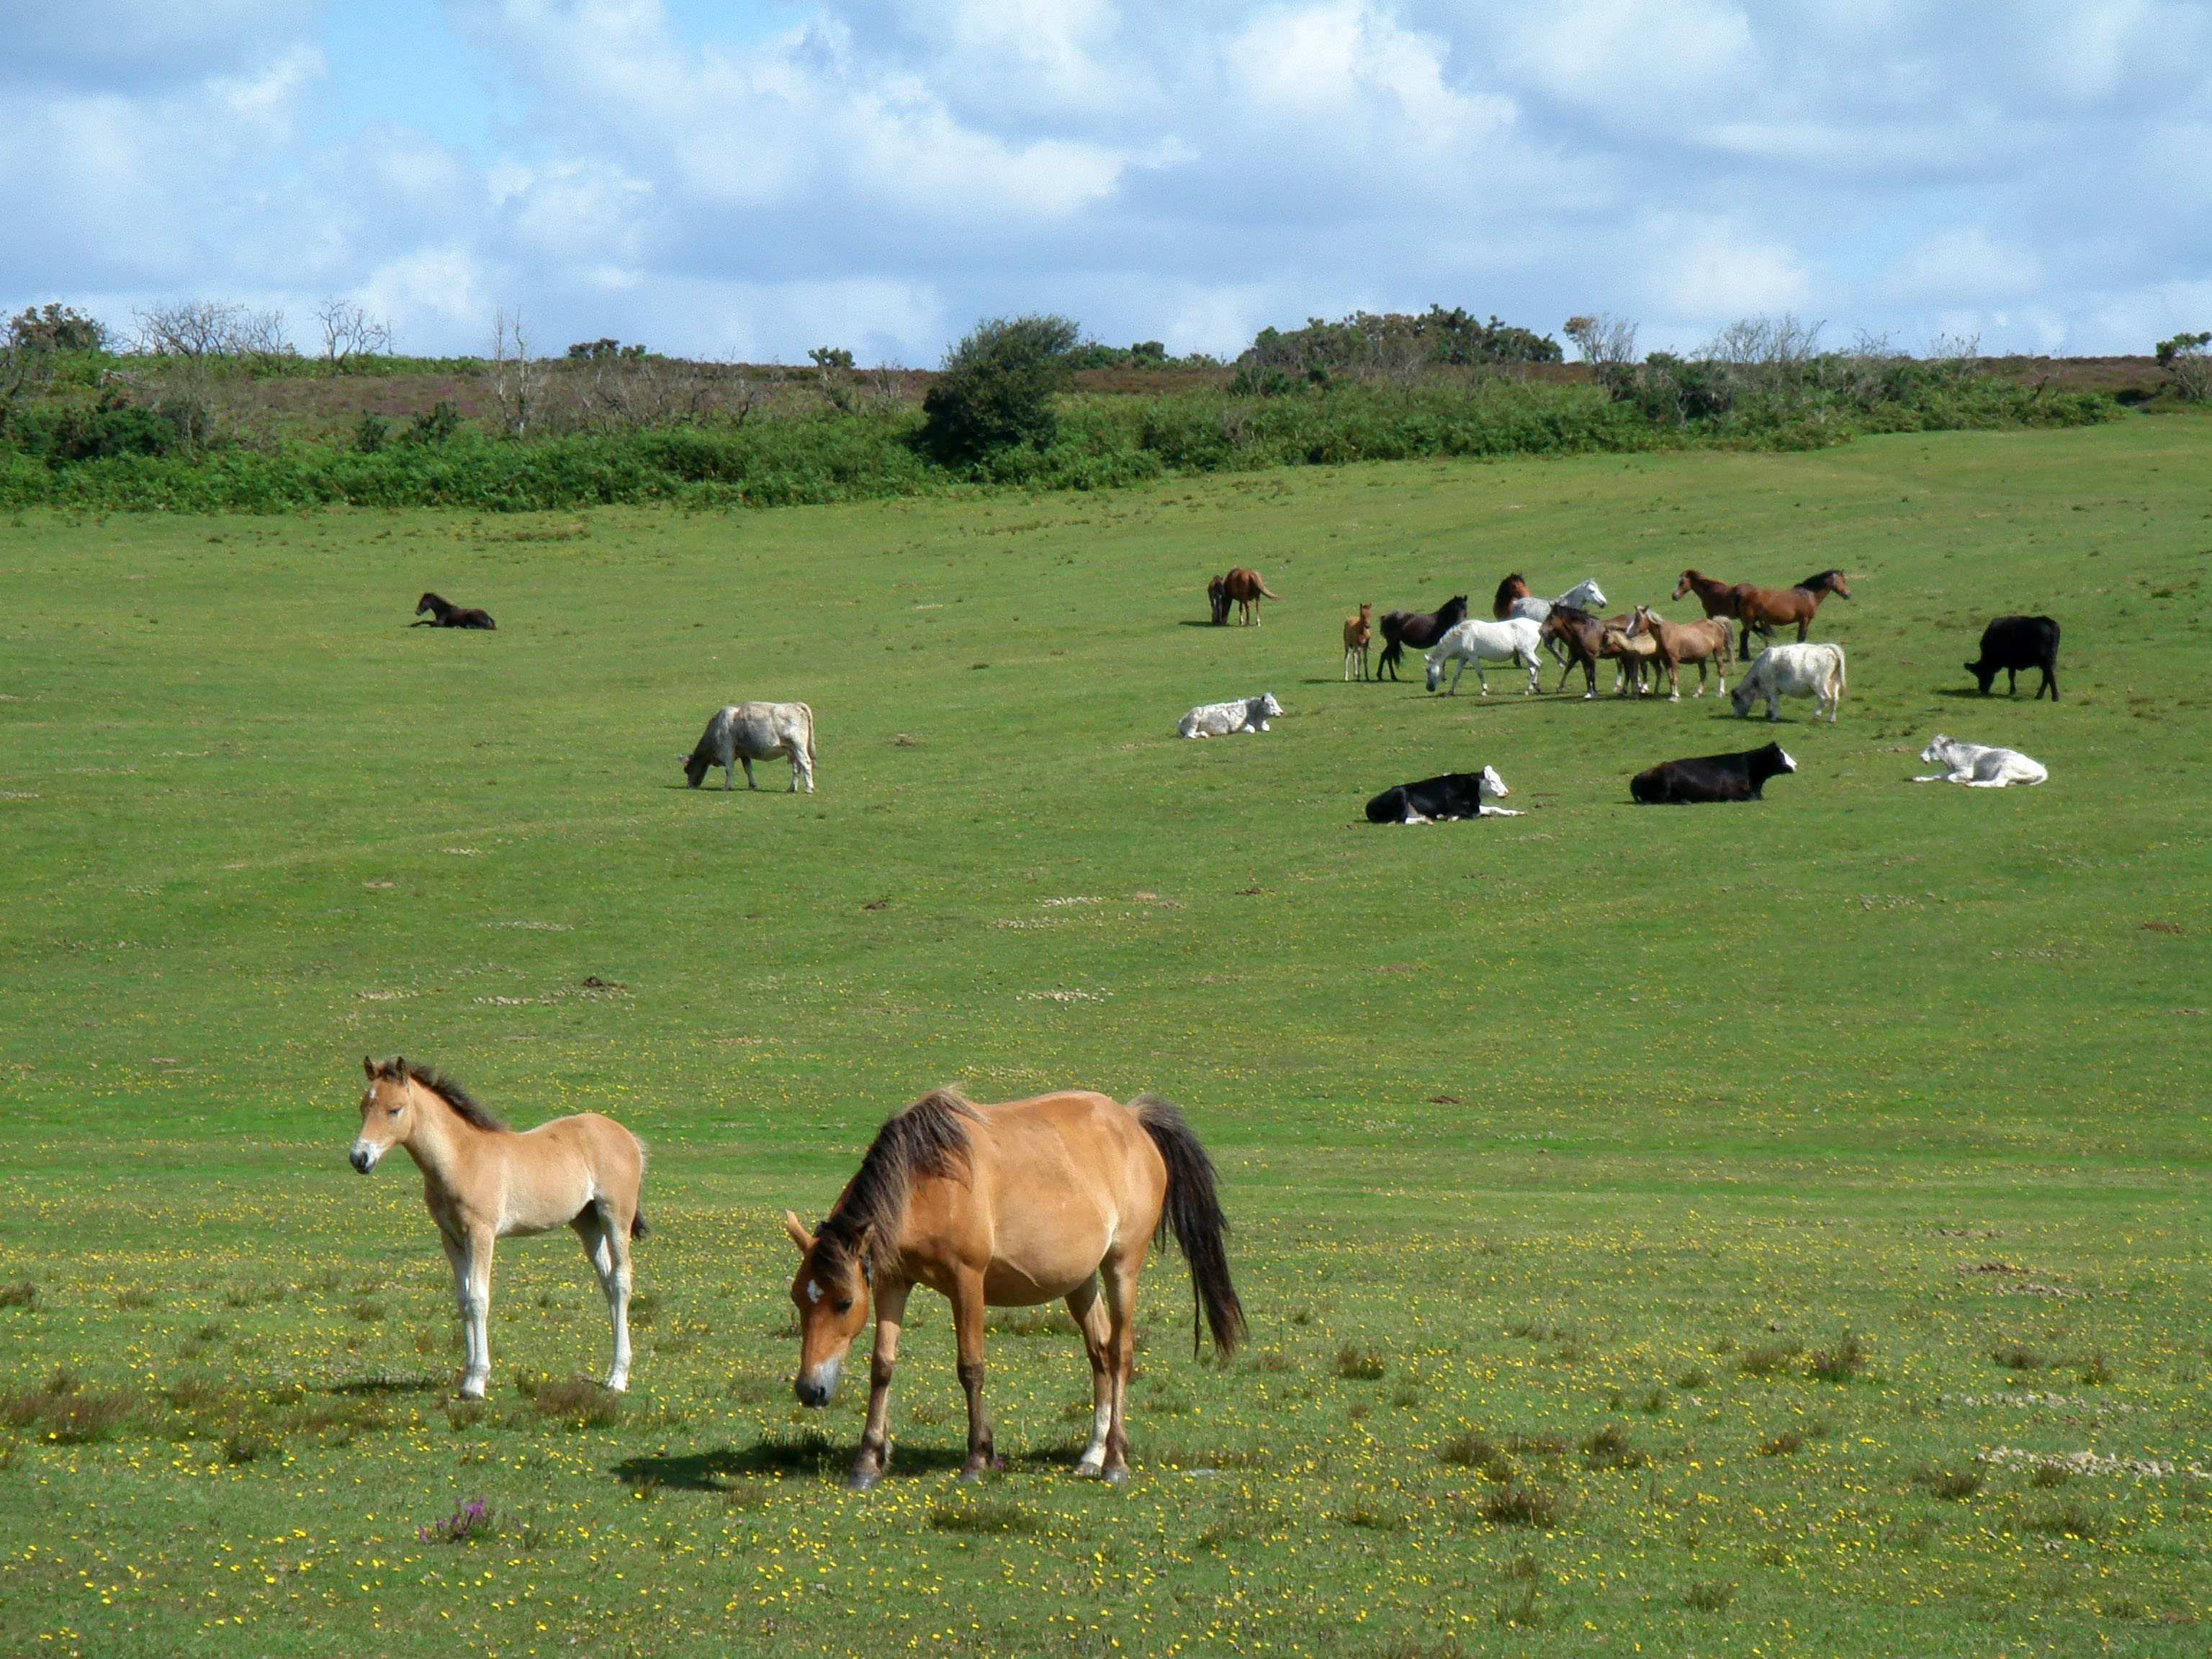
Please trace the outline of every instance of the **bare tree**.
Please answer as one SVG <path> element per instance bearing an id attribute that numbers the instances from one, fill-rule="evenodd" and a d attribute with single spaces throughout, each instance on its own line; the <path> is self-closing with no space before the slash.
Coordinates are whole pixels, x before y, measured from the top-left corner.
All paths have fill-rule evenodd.
<path id="1" fill-rule="evenodd" d="M 295 349 L 287 336 L 282 311 L 255 311 L 240 304 L 208 301 L 189 301 L 167 303 L 133 311 L 136 335 L 133 349 L 140 354 L 200 361 L 211 358 L 292 355 Z"/>
<path id="2" fill-rule="evenodd" d="M 366 312 L 360 307 L 336 298 L 326 300 L 314 313 L 322 334 L 324 361 L 336 368 L 356 356 L 388 355 L 392 348 L 392 331 L 389 323 Z"/>
<path id="3" fill-rule="evenodd" d="M 1926 356 L 1930 362 L 1970 363 L 1979 360 L 1979 334 L 1966 335 L 1942 333 L 1931 337 Z"/>
<path id="4" fill-rule="evenodd" d="M 1638 325 L 1632 320 L 1607 313 L 1570 317 L 1561 330 L 1575 343 L 1584 362 L 1594 365 L 1625 365 L 1635 362 Z"/>
<path id="5" fill-rule="evenodd" d="M 519 307 L 512 312 L 503 306 L 496 311 L 491 362 L 492 391 L 503 428 L 509 435 L 523 436 L 539 413 L 539 397 L 544 378 L 543 368 L 532 356 L 527 331 Z"/>

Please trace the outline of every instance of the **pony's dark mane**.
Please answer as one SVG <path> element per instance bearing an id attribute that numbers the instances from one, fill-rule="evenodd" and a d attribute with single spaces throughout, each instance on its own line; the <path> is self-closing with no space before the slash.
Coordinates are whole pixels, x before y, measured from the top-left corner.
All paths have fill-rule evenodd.
<path id="1" fill-rule="evenodd" d="M 1517 584 L 1525 591 L 1526 584 L 1522 573 L 1515 572 L 1507 575 L 1499 584 L 1493 597 L 1493 608 L 1506 605 L 1510 599 L 1521 596 L 1513 591 Z"/>
<path id="2" fill-rule="evenodd" d="M 1439 623 L 1445 629 L 1464 618 L 1468 603 L 1468 596 L 1461 595 L 1450 597 L 1435 615 Z"/>
<path id="3" fill-rule="evenodd" d="M 1577 624 L 1593 624 L 1598 620 L 1594 614 L 1577 607 L 1562 603 L 1553 605 L 1551 614 L 1562 617 Z"/>
<path id="4" fill-rule="evenodd" d="M 835 1271 L 865 1249 L 864 1265 L 871 1270 L 886 1265 L 896 1251 L 900 1223 L 911 1185 L 917 1176 L 964 1179 L 969 1172 L 970 1146 L 964 1121 L 976 1117 L 972 1103 L 955 1089 L 941 1088 L 931 1091 L 883 1123 L 842 1195 L 817 1233 L 813 1257 L 823 1272 Z"/>
<path id="5" fill-rule="evenodd" d="M 508 1126 L 477 1101 L 462 1085 L 431 1067 L 412 1063 L 401 1055 L 378 1066 L 378 1079 L 413 1082 L 440 1097 L 471 1127 L 484 1131 L 504 1131 Z"/>
<path id="6" fill-rule="evenodd" d="M 1839 577 L 1842 574 L 1839 568 L 1832 568 L 1800 580 L 1796 586 L 1800 588 L 1810 590 L 1826 582 L 1831 579 Z"/>

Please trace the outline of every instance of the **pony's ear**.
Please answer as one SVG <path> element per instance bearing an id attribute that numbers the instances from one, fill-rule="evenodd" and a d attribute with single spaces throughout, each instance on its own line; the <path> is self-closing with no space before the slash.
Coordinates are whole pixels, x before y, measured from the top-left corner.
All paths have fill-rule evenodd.
<path id="1" fill-rule="evenodd" d="M 392 1073 L 403 1081 L 410 1080 L 411 1074 L 410 1065 L 404 1055 L 398 1055 L 394 1057 L 391 1064 Z"/>
<path id="2" fill-rule="evenodd" d="M 788 1209 L 784 1212 L 783 1220 L 786 1231 L 802 1255 L 811 1252 L 815 1243 L 814 1237 L 807 1231 L 795 1213 Z"/>
<path id="3" fill-rule="evenodd" d="M 366 1076 L 373 1082 L 378 1075 L 376 1066 L 372 1057 L 364 1054 L 363 1065 Z"/>

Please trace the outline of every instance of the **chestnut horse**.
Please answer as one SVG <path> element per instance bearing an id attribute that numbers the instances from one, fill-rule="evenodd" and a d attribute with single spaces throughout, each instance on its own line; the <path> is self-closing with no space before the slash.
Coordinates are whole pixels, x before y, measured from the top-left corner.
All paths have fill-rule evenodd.
<path id="1" fill-rule="evenodd" d="M 1409 645 L 1424 651 L 1433 646 L 1449 629 L 1465 618 L 1468 605 L 1468 595 L 1454 596 L 1435 612 L 1395 611 L 1384 614 L 1377 623 L 1386 645 L 1376 663 L 1376 676 L 1378 681 L 1386 668 L 1395 681 L 1404 647 Z"/>
<path id="2" fill-rule="evenodd" d="M 1224 579 L 1224 591 L 1228 600 L 1238 606 L 1241 619 L 1245 625 L 1257 626 L 1260 619 L 1259 604 L 1262 599 L 1279 599 L 1266 586 L 1257 570 L 1238 567 L 1231 569 Z"/>
<path id="3" fill-rule="evenodd" d="M 1748 661 L 1750 637 L 1753 629 L 1768 635 L 1778 624 L 1796 623 L 1797 642 L 1803 643 L 1823 598 L 1831 592 L 1845 599 L 1850 599 L 1842 570 L 1832 568 L 1811 575 L 1789 589 L 1774 589 L 1739 583 L 1733 590 L 1735 618 L 1743 625 L 1738 655 Z"/>
<path id="4" fill-rule="evenodd" d="M 1370 678 L 1369 654 L 1371 640 L 1371 604 L 1362 603 L 1356 616 L 1346 617 L 1343 625 L 1344 659 L 1344 679 L 1349 681 L 1356 661 L 1361 682 Z"/>
<path id="5" fill-rule="evenodd" d="M 1517 572 L 1508 574 L 1499 584 L 1493 596 L 1492 619 L 1503 621 L 1511 615 L 1513 604 L 1517 599 L 1534 597 L 1522 575 Z"/>
<path id="6" fill-rule="evenodd" d="M 1699 684 L 1695 696 L 1702 698 L 1709 661 L 1717 669 L 1719 692 L 1727 693 L 1726 675 L 1730 666 L 1729 629 L 1726 620 L 1711 617 L 1689 623 L 1675 623 L 1658 617 L 1647 607 L 1636 606 L 1635 617 L 1643 631 L 1650 636 L 1656 647 L 1656 666 L 1663 667 L 1669 683 L 1669 702 L 1679 702 L 1679 665 L 1694 661 L 1699 668 Z"/>
<path id="7" fill-rule="evenodd" d="M 581 1239 L 609 1305 L 615 1352 L 605 1386 L 613 1392 L 626 1390 L 632 1355 L 626 1316 L 633 1285 L 630 1241 L 647 1231 L 639 1205 L 645 1152 L 635 1137 L 611 1119 L 592 1112 L 559 1118 L 520 1133 L 511 1131 L 451 1079 L 398 1057 L 382 1063 L 364 1058 L 368 1085 L 361 1101 L 361 1129 L 349 1151 L 349 1162 L 365 1176 L 395 1143 L 404 1147 L 422 1173 L 426 1203 L 440 1231 L 465 1328 L 465 1366 L 460 1389 L 463 1399 L 483 1400 L 489 1375 L 488 1316 L 495 1240 L 569 1225 Z"/>
<path id="8" fill-rule="evenodd" d="M 1671 597 L 1677 600 L 1687 593 L 1694 592 L 1701 604 L 1706 617 L 1724 617 L 1731 621 L 1736 618 L 1735 596 L 1740 586 L 1705 575 L 1694 568 L 1683 570 Z"/>
<path id="9" fill-rule="evenodd" d="M 1540 639 L 1563 648 L 1565 666 L 1557 691 L 1562 691 L 1576 666 L 1582 666 L 1586 677 L 1585 701 L 1595 697 L 1596 660 L 1603 653 L 1601 638 L 1609 626 L 1619 626 L 1620 618 L 1610 623 L 1574 605 L 1555 604 L 1540 625 Z"/>
<path id="10" fill-rule="evenodd" d="M 851 1342 L 876 1311 L 870 1397 L 861 1443 L 847 1484 L 866 1489 L 879 1479 L 890 1462 L 888 1401 L 908 1294 L 920 1283 L 951 1301 L 969 1431 L 963 1480 L 979 1480 L 999 1463 L 982 1400 L 985 1310 L 1064 1299 L 1082 1334 L 1093 1376 L 1092 1427 L 1076 1472 L 1118 1482 L 1127 1478 L 1126 1402 L 1133 1351 L 1133 1311 L 1139 1273 L 1163 1218 L 1188 1259 L 1197 1303 L 1221 1354 L 1233 1352 L 1245 1328 L 1223 1247 L 1228 1226 L 1216 1196 L 1212 1165 L 1176 1107 L 1147 1094 L 1124 1106 L 1104 1094 L 1071 1090 L 1006 1103 L 976 1104 L 950 1088 L 931 1091 L 884 1122 L 828 1217 L 812 1234 L 787 1210 L 784 1226 L 803 1257 L 792 1288 L 802 1344 L 793 1392 L 807 1407 L 827 1406 Z"/>

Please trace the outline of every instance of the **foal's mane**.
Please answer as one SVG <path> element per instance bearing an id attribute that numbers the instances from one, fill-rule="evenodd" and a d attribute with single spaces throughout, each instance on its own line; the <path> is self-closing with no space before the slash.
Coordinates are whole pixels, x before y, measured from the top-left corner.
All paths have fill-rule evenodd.
<path id="1" fill-rule="evenodd" d="M 920 1176 L 963 1180 L 969 1173 L 971 1148 L 964 1121 L 976 1118 L 973 1105 L 958 1091 L 947 1087 L 931 1091 L 884 1122 L 842 1197 L 817 1231 L 813 1254 L 818 1267 L 828 1271 L 865 1252 L 863 1265 L 871 1270 L 886 1264 L 896 1253 L 899 1225 L 912 1182 Z"/>
<path id="2" fill-rule="evenodd" d="M 438 1097 L 467 1123 L 478 1130 L 503 1131 L 507 1126 L 476 1100 L 462 1085 L 430 1067 L 414 1064 L 401 1055 L 380 1064 L 376 1074 L 380 1080 L 410 1081 Z"/>

